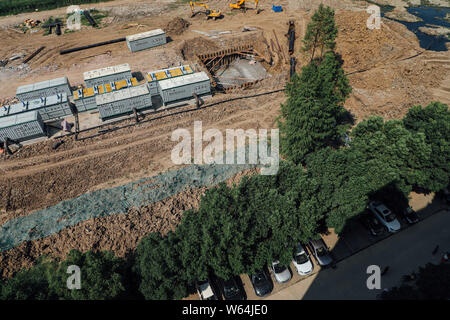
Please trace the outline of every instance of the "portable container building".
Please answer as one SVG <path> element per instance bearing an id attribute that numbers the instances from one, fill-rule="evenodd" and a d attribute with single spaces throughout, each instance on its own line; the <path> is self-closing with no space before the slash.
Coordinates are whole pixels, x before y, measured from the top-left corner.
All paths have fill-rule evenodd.
<path id="1" fill-rule="evenodd" d="M 157 29 L 146 32 L 128 36 L 126 38 L 127 45 L 131 52 L 139 51 L 151 48 L 157 46 L 165 44 L 167 41 L 165 32 L 161 29 Z"/>
<path id="2" fill-rule="evenodd" d="M 27 85 L 21 86 L 17 88 L 16 95 L 20 101 L 27 101 L 43 97 L 55 95 L 59 93 L 64 93 L 68 96 L 72 96 L 72 91 L 67 77 L 63 77 L 54 79 Z"/>
<path id="3" fill-rule="evenodd" d="M 81 89 L 74 91 L 74 102 L 76 107 L 79 112 L 87 111 L 97 109 L 96 96 L 107 93 L 138 85 L 138 82 L 136 78 L 132 78 L 130 79 L 125 79 L 111 83 L 107 83 L 89 88 Z"/>
<path id="4" fill-rule="evenodd" d="M 39 112 L 41 116 L 43 121 L 49 121 L 59 119 L 68 116 L 72 115 L 72 110 L 70 105 L 70 101 L 68 100 L 67 95 L 63 93 L 30 101 L 29 100 L 28 110 L 35 110 Z"/>
<path id="5" fill-rule="evenodd" d="M 83 74 L 86 87 L 92 87 L 125 79 L 131 79 L 132 75 L 131 70 L 129 64 L 121 64 L 123 65 L 112 66 L 95 70 L 88 71 Z"/>
<path id="6" fill-rule="evenodd" d="M 210 80 L 208 76 L 205 72 L 200 72 L 178 77 L 158 82 L 159 91 L 163 101 L 164 105 L 177 102 L 183 100 L 187 99 L 192 98 L 192 94 L 195 93 L 199 96 L 201 95 L 210 94 L 211 92 Z"/>
<path id="7" fill-rule="evenodd" d="M 30 112 L 21 113 L 0 118 L 0 141 L 4 141 L 6 137 L 7 138 L 20 142 L 40 137 L 46 136 L 46 130 L 39 112 L 35 111 L 28 111 Z"/>
<path id="8" fill-rule="evenodd" d="M 70 103 L 66 94 L 62 93 L 47 97 L 43 97 L 29 101 L 25 101 L 14 105 L 6 106 L 0 114 L 0 116 L 6 116 L 18 114 L 34 110 L 39 112 L 41 116 L 43 121 L 55 120 L 72 114 Z"/>
<path id="9" fill-rule="evenodd" d="M 133 108 L 140 110 L 148 109 L 152 107 L 151 95 L 147 86 L 142 84 L 141 86 L 131 87 L 125 89 L 96 96 L 96 103 L 99 110 L 100 118 L 103 120 L 114 117 L 133 113 Z"/>
<path id="10" fill-rule="evenodd" d="M 193 73 L 193 69 L 188 65 L 183 65 L 185 66 L 180 66 L 154 71 L 147 73 L 147 80 L 149 89 L 152 96 L 160 94 L 157 83 L 163 80 L 177 77 Z"/>

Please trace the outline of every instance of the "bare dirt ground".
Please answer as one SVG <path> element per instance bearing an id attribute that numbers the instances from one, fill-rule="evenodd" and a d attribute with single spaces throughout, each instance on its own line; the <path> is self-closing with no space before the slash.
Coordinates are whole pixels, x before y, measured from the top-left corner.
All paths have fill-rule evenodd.
<path id="1" fill-rule="evenodd" d="M 224 18 L 216 21 L 206 21 L 203 17 L 189 18 L 190 10 L 187 5 L 174 2 L 138 1 L 121 0 L 82 7 L 110 10 L 109 24 L 98 30 L 86 27 L 79 31 L 62 35 L 22 34 L 7 28 L 28 18 L 39 19 L 65 13 L 65 9 L 0 18 L 1 32 L 0 60 L 18 52 L 29 54 L 44 44 L 47 48 L 20 70 L 18 62 L 11 62 L 12 69 L 0 68 L 0 98 L 7 99 L 13 97 L 17 86 L 67 75 L 72 85 L 82 84 L 82 72 L 116 64 L 129 63 L 133 71 L 145 72 L 173 65 L 189 63 L 196 67 L 195 55 L 264 36 L 269 42 L 276 35 L 283 49 L 287 55 L 287 41 L 285 35 L 289 18 L 296 21 L 295 55 L 299 61 L 298 71 L 307 58 L 298 53 L 311 10 L 306 11 L 298 1 L 280 1 L 285 9 L 281 14 L 272 12 L 270 3 L 262 3 L 263 12 L 232 13 L 226 8 L 227 4 L 216 0 L 210 2 L 210 7 L 223 10 Z M 177 127 L 192 130 L 194 120 L 202 120 L 204 130 L 211 128 L 226 129 L 275 128 L 281 102 L 286 98 L 282 92 L 270 95 L 224 103 L 217 106 L 168 117 L 82 141 L 75 141 L 72 137 L 64 138 L 64 144 L 56 150 L 51 149 L 56 140 L 49 140 L 24 147 L 16 154 L 0 161 L 0 225 L 11 219 L 80 195 L 86 192 L 124 183 L 176 168 L 170 160 L 170 153 L 176 142 L 171 141 L 171 134 Z M 403 26 L 395 22 L 384 20 L 380 30 L 369 30 L 365 27 L 368 15 L 364 10 L 366 3 L 349 1 L 330 2 L 337 7 L 336 19 L 339 29 L 337 50 L 342 56 L 345 70 L 354 89 L 346 104 L 357 122 L 371 115 L 381 115 L 388 119 L 402 117 L 411 106 L 438 100 L 450 103 L 450 53 L 423 52 L 414 35 Z M 42 253 L 63 257 L 73 247 L 81 250 L 96 249 L 108 249 L 122 255 L 128 250 L 135 248 L 137 241 L 149 231 L 166 232 L 178 223 L 183 211 L 196 205 L 203 190 L 192 190 L 155 204 L 121 215 L 86 221 L 45 239 L 25 243 L 17 248 L 0 253 L 0 267 L 5 275 L 10 275 L 24 266 L 28 266 Z M 166 46 L 131 54 L 124 42 L 65 55 L 59 55 L 59 50 L 127 36 L 156 28 L 170 29 L 171 40 Z M 274 66 L 269 68 L 272 78 L 265 80 L 254 88 L 229 94 L 217 94 L 208 103 L 280 88 L 287 78 L 288 64 L 275 58 Z M 192 24 L 186 28 L 170 28 L 178 16 Z M 213 30 L 232 31 L 217 38 L 205 36 L 193 30 L 209 33 Z M 257 27 L 259 31 L 241 32 L 244 26 Z"/>

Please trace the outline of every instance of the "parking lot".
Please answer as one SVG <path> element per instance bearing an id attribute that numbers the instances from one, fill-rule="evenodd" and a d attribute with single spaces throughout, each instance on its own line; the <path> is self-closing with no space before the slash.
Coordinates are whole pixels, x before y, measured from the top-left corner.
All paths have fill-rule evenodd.
<path id="1" fill-rule="evenodd" d="M 292 277 L 292 279 L 286 283 L 282 284 L 276 282 L 273 273 L 270 272 L 271 279 L 274 285 L 274 288 L 270 295 L 263 298 L 256 296 L 248 275 L 244 274 L 240 276 L 248 300 L 275 299 L 301 299 L 302 297 L 314 299 L 322 299 L 314 289 L 316 287 L 325 287 L 330 285 L 330 281 L 321 281 L 325 273 L 331 277 L 335 273 L 343 273 L 347 275 L 346 279 L 352 278 L 352 270 L 346 268 L 344 265 L 350 263 L 351 257 L 360 253 L 363 257 L 365 252 L 370 255 L 371 246 L 385 247 L 398 236 L 403 233 L 410 238 L 416 238 L 415 230 L 406 231 L 417 226 L 415 225 L 410 225 L 404 220 L 399 218 L 401 225 L 401 230 L 395 234 L 387 232 L 377 236 L 373 236 L 357 219 L 348 222 L 344 232 L 339 236 L 331 230 L 328 235 L 321 235 L 338 265 L 336 270 L 327 270 L 323 272 L 315 259 L 311 257 L 314 266 L 314 270 L 311 274 L 304 276 L 300 276 L 296 271 L 292 261 L 289 267 Z M 448 212 L 448 206 L 440 199 L 434 197 L 434 193 L 429 195 L 415 195 L 410 202 L 411 207 L 416 211 L 420 219 L 418 225 L 428 221 L 423 221 L 438 213 Z M 365 269 L 366 265 L 362 265 L 359 273 L 365 276 Z M 198 295 L 190 295 L 189 299 L 198 299 Z M 331 294 L 330 299 L 340 299 L 338 295 L 334 297 Z M 332 285 L 327 291 L 331 291 L 337 287 Z M 381 265 L 387 265 L 388 261 L 381 261 Z M 392 275 L 392 283 L 394 284 L 396 279 Z M 431 253 L 433 244 L 429 244 Z M 404 274 L 410 271 L 405 269 Z M 403 263 L 408 263 L 408 258 Z M 323 296 L 326 300 L 327 293 Z M 418 226 L 417 230 L 423 227 Z M 427 228 L 424 232 L 429 232 Z M 362 280 L 359 282 L 366 284 Z"/>

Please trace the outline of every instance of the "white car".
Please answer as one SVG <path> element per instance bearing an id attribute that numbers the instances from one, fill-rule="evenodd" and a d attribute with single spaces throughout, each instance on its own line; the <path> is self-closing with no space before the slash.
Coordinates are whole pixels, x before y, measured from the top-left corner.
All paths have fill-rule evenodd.
<path id="1" fill-rule="evenodd" d="M 301 244 L 298 244 L 294 253 L 293 262 L 294 265 L 299 275 L 305 275 L 310 274 L 313 270 L 313 265 L 309 257 L 309 255 L 306 251 L 302 246 Z"/>
<path id="2" fill-rule="evenodd" d="M 389 232 L 393 233 L 398 231 L 401 227 L 400 223 L 393 212 L 380 202 L 376 201 L 371 201 L 369 204 L 369 208 L 379 220 L 387 229 Z"/>
<path id="3" fill-rule="evenodd" d="M 274 261 L 273 263 L 272 261 L 271 269 L 274 274 L 275 278 L 277 282 L 282 283 L 288 282 L 291 278 L 291 274 L 288 268 L 280 263 L 279 261 Z"/>

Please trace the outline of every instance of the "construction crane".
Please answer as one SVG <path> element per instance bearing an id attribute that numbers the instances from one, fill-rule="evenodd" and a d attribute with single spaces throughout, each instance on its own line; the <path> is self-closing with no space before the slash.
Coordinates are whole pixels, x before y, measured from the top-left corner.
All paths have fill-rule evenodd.
<path id="1" fill-rule="evenodd" d="M 198 14 L 205 14 L 207 19 L 211 18 L 214 20 L 222 16 L 220 10 L 209 9 L 208 5 L 204 3 L 191 1 L 189 3 L 191 10 L 191 17 L 193 17 Z M 196 6 L 199 6 L 204 8 L 206 10 L 202 11 L 195 11 L 194 7 Z"/>
<path id="2" fill-rule="evenodd" d="M 235 3 L 231 3 L 229 4 L 230 8 L 235 9 L 239 9 L 244 11 L 244 12 L 248 9 L 250 9 L 246 7 L 246 2 L 255 2 L 255 7 L 251 9 L 254 9 L 255 9 L 257 14 L 259 14 L 260 10 L 259 8 L 258 10 L 258 4 L 259 0 L 237 0 L 237 2 Z"/>

